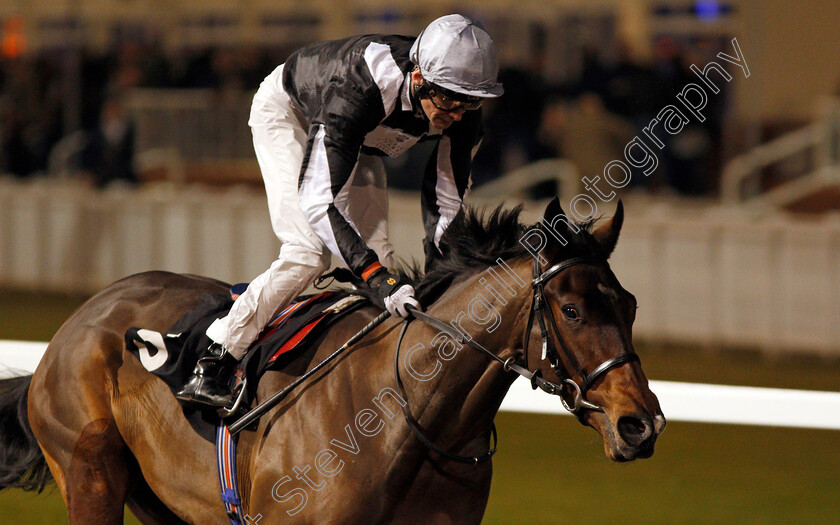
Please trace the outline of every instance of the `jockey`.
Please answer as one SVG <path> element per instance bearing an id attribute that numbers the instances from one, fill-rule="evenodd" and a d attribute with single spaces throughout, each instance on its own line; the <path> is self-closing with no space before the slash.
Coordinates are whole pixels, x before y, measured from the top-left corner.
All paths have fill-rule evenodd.
<path id="1" fill-rule="evenodd" d="M 329 267 L 331 252 L 377 292 L 392 315 L 407 316 L 407 304 L 420 309 L 412 283 L 391 272 L 393 248 L 387 237 L 387 193 L 382 155 L 396 157 L 420 141 L 437 142 L 424 174 L 421 201 L 426 235 L 424 246 L 428 259 L 451 220 L 458 212 L 470 183 L 471 162 L 482 135 L 480 106 L 485 98 L 499 97 L 504 90 L 497 80 L 498 60 L 492 38 L 473 21 L 460 15 L 450 15 L 435 20 L 416 38 L 392 35 L 366 35 L 312 44 L 298 50 L 264 80 L 254 98 L 249 119 L 255 150 L 264 180 L 273 230 L 282 244 L 278 257 L 235 301 L 227 316 L 216 320 L 205 332 L 213 342 L 186 385 L 176 396 L 190 406 L 226 407 L 232 404 L 230 381 L 233 370 L 275 313 L 283 309 Z"/>

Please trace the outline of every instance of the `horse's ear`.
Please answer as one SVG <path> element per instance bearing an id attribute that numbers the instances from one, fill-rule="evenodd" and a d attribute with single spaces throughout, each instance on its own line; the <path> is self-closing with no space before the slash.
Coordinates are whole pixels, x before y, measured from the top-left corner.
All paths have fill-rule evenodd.
<path id="1" fill-rule="evenodd" d="M 551 224 L 558 215 L 566 215 L 560 203 L 559 197 L 555 196 L 549 203 L 544 213 L 544 220 L 546 224 Z"/>
<path id="2" fill-rule="evenodd" d="M 547 237 L 549 250 L 547 253 L 551 256 L 556 255 L 556 251 L 567 244 L 580 230 L 578 226 L 567 217 L 560 203 L 559 198 L 555 196 L 549 203 L 546 208 L 543 218 L 540 222 L 539 227 L 548 234 Z M 559 239 L 563 239 L 559 242 L 554 241 Z"/>
<path id="3" fill-rule="evenodd" d="M 603 257 L 608 258 L 615 248 L 624 219 L 623 202 L 619 199 L 614 216 L 601 226 L 594 231 L 593 235 L 600 247 Z"/>

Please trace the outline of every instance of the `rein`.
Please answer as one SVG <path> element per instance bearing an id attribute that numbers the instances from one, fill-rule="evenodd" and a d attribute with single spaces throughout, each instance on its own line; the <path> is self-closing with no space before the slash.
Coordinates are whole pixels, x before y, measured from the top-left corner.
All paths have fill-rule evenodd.
<path id="1" fill-rule="evenodd" d="M 451 460 L 462 463 L 475 464 L 488 460 L 496 453 L 497 433 L 495 423 L 491 424 L 491 430 L 493 445 L 486 453 L 480 456 L 463 456 L 451 453 L 440 448 L 425 436 L 418 423 L 411 413 L 408 407 L 408 396 L 399 373 L 399 356 L 401 344 L 410 323 L 412 319 L 406 319 L 398 338 L 395 355 L 394 368 L 397 386 L 406 403 L 400 405 L 407 423 L 419 441 L 429 449 Z M 427 315 L 412 308 L 412 315 L 416 316 L 431 326 L 444 330 L 445 324 L 436 318 Z M 446 334 L 454 337 L 451 332 Z M 497 356 L 490 354 L 498 360 Z M 490 352 L 481 347 L 485 352 Z"/>
<path id="2" fill-rule="evenodd" d="M 584 395 L 596 380 L 614 368 L 630 362 L 640 361 L 636 353 L 624 353 L 604 361 L 589 374 L 585 372 L 567 346 L 556 324 L 550 304 L 545 298 L 545 286 L 547 282 L 569 267 L 580 264 L 600 265 L 601 261 L 586 257 L 575 257 L 557 264 L 542 272 L 538 260 L 534 258 L 532 283 L 533 297 L 523 343 L 524 367 L 516 362 L 514 356 L 505 360 L 440 319 L 415 309 L 411 308 L 412 318 L 406 319 L 397 340 L 394 365 L 397 386 L 407 404 L 401 406 L 404 416 L 413 433 L 422 444 L 434 452 L 454 461 L 473 465 L 490 459 L 496 453 L 497 435 L 495 424 L 490 424 L 493 446 L 481 456 L 461 456 L 442 449 L 436 445 L 425 435 L 408 407 L 408 397 L 399 373 L 399 357 L 401 345 L 409 324 L 415 318 L 447 335 L 459 344 L 469 346 L 483 353 L 493 360 L 502 364 L 504 371 L 516 373 L 530 381 L 533 390 L 538 388 L 547 393 L 560 397 L 564 408 L 581 420 L 581 411 L 585 409 L 604 412 L 603 408 L 588 401 Z M 535 317 L 540 325 L 542 341 L 542 359 L 548 358 L 554 371 L 564 382 L 560 385 L 544 379 L 540 370 L 530 371 L 528 367 L 528 346 Z M 581 379 L 580 385 L 563 371 L 559 356 L 550 339 L 547 327 L 546 316 L 565 356 Z M 566 384 L 574 391 L 574 400 L 571 407 L 562 395 Z M 549 310 L 547 316 L 543 309 Z"/>

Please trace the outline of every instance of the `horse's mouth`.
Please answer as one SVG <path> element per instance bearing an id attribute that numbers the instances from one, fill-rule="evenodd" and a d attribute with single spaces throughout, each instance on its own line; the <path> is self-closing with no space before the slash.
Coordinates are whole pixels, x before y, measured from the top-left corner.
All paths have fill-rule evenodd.
<path id="1" fill-rule="evenodd" d="M 655 440 L 651 440 L 651 441 L 635 448 L 633 447 L 625 447 L 613 448 L 608 452 L 608 456 L 615 462 L 628 462 L 640 459 L 645 459 L 649 458 L 653 455 L 655 446 Z"/>
<path id="2" fill-rule="evenodd" d="M 610 439 L 605 441 L 605 451 L 607 456 L 613 461 L 621 463 L 633 461 L 639 459 L 646 459 L 651 457 L 655 450 L 655 437 L 638 446 L 631 446 L 624 443 L 620 443 Z"/>

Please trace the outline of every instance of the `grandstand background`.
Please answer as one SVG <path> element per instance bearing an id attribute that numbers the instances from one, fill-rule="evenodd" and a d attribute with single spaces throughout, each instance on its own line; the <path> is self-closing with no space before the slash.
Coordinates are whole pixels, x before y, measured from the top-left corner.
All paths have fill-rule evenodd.
<path id="1" fill-rule="evenodd" d="M 79 301 L 122 276 L 151 269 L 198 273 L 229 281 L 248 281 L 275 258 L 279 245 L 271 232 L 247 122 L 250 99 L 262 78 L 300 44 L 368 32 L 416 34 L 436 16 L 458 11 L 481 20 L 500 46 L 506 95 L 486 108 L 486 138 L 475 165 L 472 205 L 525 204 L 525 217 L 533 221 L 555 192 L 565 205 L 584 188 L 580 177 L 599 173 L 608 161 L 623 158 L 624 146 L 690 82 L 700 82 L 689 68 L 719 61 L 734 78 L 708 99 L 702 124 L 695 119 L 658 151 L 659 167 L 648 177 L 634 169 L 631 184 L 621 190 L 628 216 L 613 262 L 616 275 L 641 303 L 634 333 L 650 378 L 840 391 L 840 95 L 840 4 L 831 0 L 792 3 L 779 0 L 651 0 L 333 1 L 11 0 L 0 4 L 0 293 L 0 339 L 46 340 Z M 829 522 L 840 510 L 835 488 L 840 480 L 837 432 L 676 423 L 669 426 L 653 459 L 627 467 L 603 464 L 594 434 L 558 417 L 502 414 L 502 444 L 488 523 L 546 521 L 568 511 L 567 520 L 587 518 L 585 503 L 599 500 L 611 482 L 621 495 L 594 513 L 594 521 L 628 520 L 627 507 L 644 500 L 643 522 L 676 523 L 786 522 L 806 507 L 810 523 Z M 390 161 L 391 233 L 400 257 L 422 258 L 417 168 L 427 152 L 419 148 L 407 158 Z M 530 476 L 544 461 L 557 476 L 583 475 L 575 488 L 562 483 L 558 494 L 545 492 Z M 14 509 L 17 523 L 41 523 L 37 501 L 0 494 L 0 508 Z M 715 57 L 721 52 L 732 55 L 735 37 L 751 74 Z M 508 501 L 525 486 L 530 515 Z M 610 216 L 614 201 L 598 210 Z"/>

